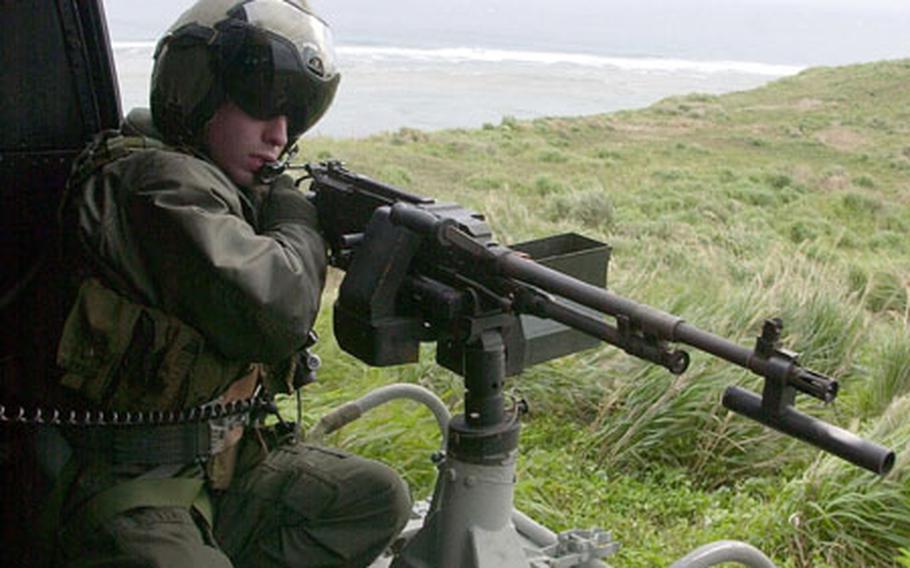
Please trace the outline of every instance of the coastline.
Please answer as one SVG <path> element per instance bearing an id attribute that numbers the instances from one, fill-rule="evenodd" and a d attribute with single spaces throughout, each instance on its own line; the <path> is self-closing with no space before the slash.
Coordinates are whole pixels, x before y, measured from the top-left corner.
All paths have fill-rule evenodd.
<path id="1" fill-rule="evenodd" d="M 337 49 L 343 80 L 333 109 L 308 135 L 338 138 L 358 138 L 405 128 L 432 131 L 453 128 L 479 128 L 486 124 L 497 124 L 505 117 L 528 119 L 550 116 L 582 116 L 644 107 L 668 96 L 695 93 L 717 94 L 754 88 L 775 79 L 801 71 L 802 67 L 735 61 L 708 61 L 647 57 L 611 57 L 581 53 L 468 48 L 424 49 L 361 45 L 341 45 Z M 113 43 L 124 113 L 137 106 L 147 106 L 154 41 L 130 41 Z"/>

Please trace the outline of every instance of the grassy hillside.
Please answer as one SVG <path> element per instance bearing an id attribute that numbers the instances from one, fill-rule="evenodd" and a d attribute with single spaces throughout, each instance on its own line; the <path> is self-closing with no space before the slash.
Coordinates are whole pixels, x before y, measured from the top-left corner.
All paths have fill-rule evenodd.
<path id="1" fill-rule="evenodd" d="M 702 328 L 750 345 L 766 317 L 783 316 L 787 346 L 803 353 L 803 363 L 841 379 L 842 394 L 834 407 L 803 403 L 804 410 L 896 448 L 899 462 L 890 476 L 882 480 L 726 412 L 719 404 L 720 394 L 729 383 L 760 389 L 760 380 L 698 353 L 687 373 L 677 378 L 608 347 L 533 368 L 510 384 L 532 408 L 524 429 L 517 506 L 554 529 L 595 526 L 609 528 L 625 547 L 611 562 L 617 566 L 664 566 L 696 546 L 720 538 L 745 539 L 773 555 L 780 566 L 893 566 L 910 543 L 910 292 L 910 60 L 838 68 L 812 69 L 753 91 L 717 96 L 695 94 L 663 100 L 647 109 L 578 118 L 550 118 L 525 122 L 508 118 L 480 129 L 425 133 L 406 129 L 362 140 L 311 139 L 304 147 L 304 160 L 340 157 L 355 171 L 485 212 L 501 242 L 508 243 L 574 230 L 614 246 L 608 281 L 615 292 L 682 316 Z M 439 443 L 432 417 L 424 410 L 402 402 L 343 430 L 331 442 L 397 464 L 419 498 L 429 493 L 434 471 L 428 457 Z M 320 383 L 308 389 L 305 418 L 309 424 L 330 407 L 381 384 L 407 380 L 429 386 L 457 408 L 461 392 L 460 379 L 434 366 L 430 347 L 420 364 L 394 370 L 367 369 L 338 350 L 331 338 L 329 309 L 321 317 L 323 366 Z"/>

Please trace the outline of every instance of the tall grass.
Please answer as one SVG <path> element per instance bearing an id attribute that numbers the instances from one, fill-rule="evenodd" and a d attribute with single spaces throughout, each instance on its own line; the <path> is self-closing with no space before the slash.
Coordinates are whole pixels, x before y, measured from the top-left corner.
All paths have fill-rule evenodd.
<path id="1" fill-rule="evenodd" d="M 875 347 L 869 351 L 870 363 L 878 368 L 880 373 L 876 380 L 870 381 L 867 387 L 857 396 L 861 414 L 867 416 L 880 415 L 896 399 L 910 393 L 910 325 L 905 324 L 902 329 L 896 326 L 889 326 L 875 338 Z"/>
<path id="2" fill-rule="evenodd" d="M 565 231 L 578 231 L 614 246 L 608 285 L 618 293 L 684 317 L 690 323 L 744 345 L 752 345 L 765 317 L 780 316 L 785 320 L 784 345 L 802 353 L 803 364 L 839 378 L 842 395 L 832 408 L 801 397 L 798 408 L 896 449 L 899 461 L 890 475 L 882 480 L 722 409 L 718 401 L 725 386 L 735 383 L 760 392 L 762 380 L 720 361 L 694 352 L 690 371 L 678 377 L 606 347 L 536 367 L 509 382 L 510 391 L 531 403 L 523 434 L 516 503 L 554 529 L 604 525 L 625 543 L 614 565 L 646 568 L 669 563 L 698 545 L 719 538 L 742 538 L 772 553 L 781 567 L 837 568 L 910 564 L 910 306 L 910 88 L 910 60 L 834 69 L 813 69 L 757 90 L 716 97 L 701 95 L 671 98 L 645 110 L 572 119 L 551 118 L 525 122 L 509 118 L 476 131 L 419 132 L 407 129 L 363 140 L 314 140 L 309 159 L 332 156 L 344 159 L 352 169 L 485 212 L 499 240 L 507 244 Z M 397 403 L 336 434 L 331 442 L 398 465 L 419 498 L 428 495 L 435 471 L 428 458 L 439 442 L 431 416 L 411 403 Z M 387 370 L 366 369 L 326 340 L 317 348 L 325 361 L 318 384 L 308 389 L 304 418 L 310 424 L 326 409 L 382 384 L 405 380 L 432 388 L 458 409 L 462 380 L 432 364 L 432 348 L 425 348 L 420 364 Z M 318 321 L 323 337 L 329 337 L 329 309 Z"/>
<path id="3" fill-rule="evenodd" d="M 893 566 L 900 548 L 910 548 L 910 422 L 906 419 L 910 411 L 910 395 L 894 399 L 884 414 L 861 431 L 865 435 L 898 450 L 898 458 L 892 473 L 881 479 L 829 456 L 820 456 L 803 477 L 792 482 L 780 499 L 794 531 L 786 543 L 787 552 L 798 561 L 798 566 L 816 566 L 820 560 L 831 566 Z"/>
<path id="4" fill-rule="evenodd" d="M 637 469 L 646 464 L 662 463 L 686 467 L 705 486 L 718 486 L 732 483 L 745 474 L 770 474 L 812 458 L 806 449 L 722 409 L 719 403 L 723 389 L 729 384 L 741 384 L 760 392 L 761 380 L 729 364 L 695 353 L 690 371 L 674 378 L 664 370 L 638 363 L 632 371 L 611 368 L 612 359 L 605 363 L 603 373 L 621 375 L 601 402 L 597 416 L 589 428 L 591 448 L 605 465 Z M 842 377 L 851 373 L 854 350 L 864 336 L 862 308 L 850 303 L 846 288 L 832 285 L 836 271 L 794 261 L 789 255 L 766 258 L 750 288 L 730 285 L 719 290 L 692 286 L 687 293 L 696 297 L 676 301 L 689 307 L 682 312 L 689 322 L 737 339 L 744 344 L 753 343 L 764 318 L 781 315 L 787 324 L 784 342 L 805 354 L 802 360 L 813 368 Z M 701 277 L 685 273 L 679 276 L 690 282 Z M 809 408 L 812 413 L 824 412 L 817 403 Z M 760 275 L 775 274 L 773 280 Z"/>

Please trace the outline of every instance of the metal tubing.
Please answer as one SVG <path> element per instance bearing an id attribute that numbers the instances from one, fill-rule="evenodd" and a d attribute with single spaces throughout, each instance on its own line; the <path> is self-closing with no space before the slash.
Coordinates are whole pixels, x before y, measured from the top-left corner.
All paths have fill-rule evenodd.
<path id="1" fill-rule="evenodd" d="M 545 318 L 553 320 L 578 330 L 615 346 L 621 346 L 623 342 L 623 337 L 617 329 L 601 320 L 571 307 L 562 304 L 556 300 L 534 302 L 530 313 Z"/>
<path id="2" fill-rule="evenodd" d="M 539 547 L 542 548 L 556 544 L 558 541 L 558 537 L 556 533 L 538 523 L 524 513 L 517 509 L 513 509 L 511 520 L 517 531 L 521 536 L 529 540 Z"/>
<path id="3" fill-rule="evenodd" d="M 515 254 L 506 254 L 497 258 L 497 266 L 504 275 L 520 280 L 612 316 L 627 315 L 642 326 L 643 331 L 654 333 L 663 339 L 689 345 L 735 364 L 749 368 L 752 350 L 700 329 L 685 322 L 682 318 L 619 296 L 607 290 L 578 280 Z"/>
<path id="4" fill-rule="evenodd" d="M 735 562 L 751 568 L 776 568 L 772 561 L 760 551 L 749 544 L 738 541 L 728 541 L 724 540 L 711 543 L 698 548 L 684 557 L 673 563 L 669 568 L 707 568 L 728 562 Z"/>
<path id="5" fill-rule="evenodd" d="M 449 411 L 444 402 L 430 390 L 418 385 L 403 383 L 397 383 L 375 389 L 359 399 L 346 404 L 334 410 L 320 419 L 307 433 L 307 438 L 317 442 L 327 435 L 337 430 L 355 420 L 368 411 L 381 405 L 396 399 L 408 399 L 421 403 L 430 409 L 437 421 L 442 437 L 442 449 L 446 447 L 448 432 L 448 426 L 451 416 Z"/>
<path id="6" fill-rule="evenodd" d="M 648 320 L 649 325 L 655 328 L 663 327 L 665 332 L 660 334 L 670 340 L 674 334 L 671 329 L 683 320 L 672 315 L 635 302 L 612 293 L 600 287 L 588 284 L 558 271 L 548 268 L 517 254 L 507 253 L 496 258 L 496 266 L 502 274 L 534 285 L 609 315 L 630 314 L 634 317 L 641 316 L 641 320 Z"/>
<path id="7" fill-rule="evenodd" d="M 723 404 L 726 408 L 742 414 L 767 426 L 811 444 L 863 468 L 881 475 L 886 475 L 894 465 L 895 455 L 893 451 L 859 437 L 850 432 L 799 412 L 792 407 L 787 406 L 772 415 L 763 408 L 761 397 L 749 391 L 732 385 L 726 389 L 723 398 Z"/>
<path id="8" fill-rule="evenodd" d="M 641 341 L 634 337 L 626 337 L 616 328 L 598 319 L 579 310 L 563 304 L 557 300 L 541 298 L 528 305 L 532 314 L 559 322 L 622 349 L 628 353 L 653 363 L 663 366 L 675 374 L 685 371 L 688 365 L 688 355 L 681 351 L 666 349 L 646 341 Z"/>
<path id="9" fill-rule="evenodd" d="M 611 316 L 625 315 L 639 324 L 644 332 L 654 334 L 662 339 L 688 345 L 764 376 L 767 372 L 767 362 L 760 358 L 753 357 L 753 350 L 686 323 L 682 318 L 619 296 L 609 291 L 578 280 L 515 254 L 503 254 L 496 259 L 497 267 L 505 275 L 530 284 Z"/>

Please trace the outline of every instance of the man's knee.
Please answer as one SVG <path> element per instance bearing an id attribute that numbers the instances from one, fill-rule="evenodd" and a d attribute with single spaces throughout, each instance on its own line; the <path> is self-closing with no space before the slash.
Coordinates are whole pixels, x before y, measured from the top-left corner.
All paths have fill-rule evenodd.
<path id="1" fill-rule="evenodd" d="M 222 543 L 239 566 L 277 566 L 293 565 L 296 559 L 306 558 L 311 566 L 366 566 L 388 546 L 408 520 L 411 506 L 408 488 L 396 472 L 384 464 L 332 449 L 295 444 L 277 449 L 255 470 L 236 483 L 220 503 L 216 531 L 226 539 Z"/>
<path id="2" fill-rule="evenodd" d="M 357 483 L 363 483 L 375 498 L 365 500 L 377 516 L 387 519 L 388 525 L 394 536 L 406 523 L 410 515 L 412 505 L 408 487 L 401 477 L 391 468 L 382 463 L 369 460 L 362 460 L 361 471 Z"/>
<path id="3" fill-rule="evenodd" d="M 312 467 L 310 473 L 324 477 L 332 486 L 334 495 L 322 516 L 339 520 L 346 518 L 357 519 L 372 519 L 372 523 L 380 523 L 396 533 L 407 521 L 412 506 L 407 485 L 393 469 L 383 463 L 331 449 L 305 446 L 306 466 Z M 304 499 L 313 497 L 302 495 Z"/>

